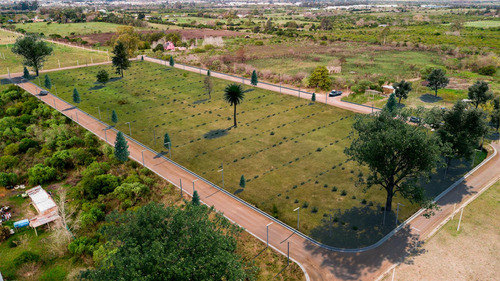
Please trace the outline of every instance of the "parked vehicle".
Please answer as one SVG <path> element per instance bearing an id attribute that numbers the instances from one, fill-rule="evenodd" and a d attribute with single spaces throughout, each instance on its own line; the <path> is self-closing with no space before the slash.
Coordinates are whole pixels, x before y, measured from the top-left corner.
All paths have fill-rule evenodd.
<path id="1" fill-rule="evenodd" d="M 329 97 L 333 97 L 342 95 L 342 91 L 339 91 L 333 90 L 329 93 Z"/>
<path id="2" fill-rule="evenodd" d="M 415 123 L 420 123 L 421 121 L 421 119 L 419 117 L 411 116 L 409 120 L 410 122 Z"/>
<path id="3" fill-rule="evenodd" d="M 40 91 L 39 96 L 44 96 L 48 95 L 49 92 L 45 90 L 41 90 L 43 91 Z"/>

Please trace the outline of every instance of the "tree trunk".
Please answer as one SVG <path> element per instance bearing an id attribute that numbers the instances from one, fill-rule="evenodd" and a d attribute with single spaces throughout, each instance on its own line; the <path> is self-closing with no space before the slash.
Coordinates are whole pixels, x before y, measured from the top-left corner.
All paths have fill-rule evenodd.
<path id="1" fill-rule="evenodd" d="M 438 89 L 435 89 L 435 95 L 437 98 Z"/>
<path id="2" fill-rule="evenodd" d="M 387 212 L 391 212 L 392 208 L 393 189 L 393 187 L 392 187 L 388 189 L 387 190 L 387 196 L 385 210 Z"/>
<path id="3" fill-rule="evenodd" d="M 398 105 L 399 104 L 401 104 L 401 101 L 402 97 L 399 97 Z"/>
<path id="4" fill-rule="evenodd" d="M 35 67 L 36 76 L 38 77 L 39 75 L 39 71 L 38 67 Z"/>
<path id="5" fill-rule="evenodd" d="M 236 112 L 236 104 L 234 104 L 234 127 L 236 128 L 237 127 Z"/>
<path id="6" fill-rule="evenodd" d="M 124 77 L 123 70 L 122 68 L 121 73 L 121 77 L 123 78 Z"/>

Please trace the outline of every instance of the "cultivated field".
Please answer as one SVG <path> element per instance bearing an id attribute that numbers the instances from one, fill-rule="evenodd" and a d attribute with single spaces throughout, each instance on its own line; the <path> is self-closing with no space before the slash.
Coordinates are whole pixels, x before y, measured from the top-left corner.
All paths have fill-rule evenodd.
<path id="1" fill-rule="evenodd" d="M 486 20 L 482 21 L 479 21 L 467 22 L 466 21 L 465 26 L 469 27 L 484 28 L 495 28 L 500 27 L 500 21 Z"/>
<path id="2" fill-rule="evenodd" d="M 69 47 L 58 44 L 49 43 L 49 45 L 53 47 L 53 54 L 47 58 L 47 60 L 44 64 L 44 69 L 50 69 L 59 68 L 59 62 L 61 67 L 74 66 L 78 64 L 80 65 L 107 61 L 108 57 L 106 53 L 89 51 L 78 48 Z M 9 69 L 10 73 L 17 73 L 23 71 L 23 58 L 11 52 L 12 44 L 10 45 L 6 45 L 0 46 L 0 56 L 2 56 L 0 60 L 0 74 L 7 74 Z M 5 60 L 3 60 L 3 54 L 5 56 Z M 31 71 L 33 69 L 27 68 Z"/>
<path id="3" fill-rule="evenodd" d="M 385 193 L 374 188 L 365 193 L 354 185 L 359 169 L 355 163 L 347 161 L 343 151 L 350 141 L 348 137 L 354 120 L 354 114 L 337 108 L 259 89 L 247 93 L 244 101 L 238 108 L 238 128 L 232 128 L 232 108 L 222 100 L 222 91 L 228 81 L 214 79 L 214 90 L 210 100 L 202 88 L 204 76 L 147 62 L 135 62 L 122 78 L 115 78 L 104 87 L 95 84 L 95 75 L 101 68 L 113 73 L 110 65 L 69 70 L 50 74 L 52 83 L 57 86 L 59 96 L 71 102 L 73 87 L 78 89 L 82 101 L 79 107 L 94 116 L 99 117 L 98 109 L 104 121 L 111 124 L 110 115 L 111 110 L 116 110 L 118 118 L 117 128 L 128 134 L 130 121 L 133 137 L 158 151 L 167 151 L 163 147 L 163 134 L 168 132 L 172 141 L 172 159 L 221 186 L 221 174 L 217 172 L 224 162 L 225 189 L 279 218 L 290 225 L 296 225 L 296 213 L 292 210 L 302 206 L 300 230 L 326 243 L 337 246 L 354 247 L 373 243 L 385 232 L 389 231 L 393 226 L 388 224 L 383 228 L 380 207 L 385 201 Z M 437 176 L 429 187 L 429 194 L 436 195 L 447 186 L 456 176 L 443 180 L 443 176 Z M 400 218 L 406 218 L 417 209 L 409 203 L 397 198 L 395 202 L 405 202 L 406 207 L 400 212 Z M 327 235 L 329 214 L 334 216 L 334 234 L 332 238 Z M 464 172 L 467 167 L 452 167 L 450 174 L 456 175 Z M 247 180 L 245 188 L 239 188 L 241 175 Z"/>
<path id="4" fill-rule="evenodd" d="M 123 25 L 103 22 L 96 22 L 74 23 L 62 24 L 54 23 L 48 24 L 45 22 L 39 22 L 37 23 L 28 23 L 16 24 L 16 28 L 21 28 L 28 32 L 37 33 L 42 33 L 46 36 L 49 36 L 51 34 L 58 34 L 62 36 L 79 35 L 92 34 L 110 32 L 115 32 L 118 26 L 119 27 Z"/>
<path id="5" fill-rule="evenodd" d="M 460 213 L 444 226 L 438 233 L 425 243 L 424 247 L 425 253 L 415 257 L 408 258 L 407 262 L 397 267 L 394 280 L 498 280 L 498 266 L 500 262 L 500 231 L 500 221 L 496 218 L 500 217 L 500 182 L 498 182 L 464 209 L 462 221 L 458 233 L 457 228 Z M 392 272 L 384 279 L 392 281 Z"/>

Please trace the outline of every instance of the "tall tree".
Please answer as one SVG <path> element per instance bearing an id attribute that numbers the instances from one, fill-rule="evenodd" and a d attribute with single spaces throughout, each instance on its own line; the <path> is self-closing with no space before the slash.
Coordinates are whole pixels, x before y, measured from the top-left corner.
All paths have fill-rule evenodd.
<path id="1" fill-rule="evenodd" d="M 404 80 L 402 80 L 402 81 L 394 83 L 393 86 L 395 90 L 394 92 L 395 96 L 399 99 L 398 101 L 399 105 L 401 103 L 401 99 L 406 99 L 408 98 L 408 94 L 412 89 L 411 83 Z"/>
<path id="2" fill-rule="evenodd" d="M 52 83 L 48 75 L 47 74 L 45 75 L 44 84 L 45 88 L 49 89 L 50 90 L 52 86 Z"/>
<path id="3" fill-rule="evenodd" d="M 74 103 L 78 106 L 79 103 L 81 102 L 80 95 L 76 88 L 74 88 L 72 98 Z"/>
<path id="4" fill-rule="evenodd" d="M 323 90 L 329 90 L 331 86 L 331 81 L 327 68 L 324 66 L 317 66 L 309 78 L 309 87 L 319 88 Z"/>
<path id="5" fill-rule="evenodd" d="M 120 41 L 118 41 L 113 50 L 114 57 L 113 55 L 112 59 L 112 63 L 116 70 L 116 73 L 122 76 L 123 78 L 123 71 L 129 68 L 130 66 L 129 56 L 128 55 L 127 50 L 124 44 Z"/>
<path id="6" fill-rule="evenodd" d="M 245 188 L 246 184 L 246 181 L 244 175 L 241 175 L 239 186 L 243 188 Z"/>
<path id="7" fill-rule="evenodd" d="M 192 200 L 192 204 L 196 206 L 199 206 L 201 203 L 199 195 L 197 191 L 195 190 L 193 194 Z"/>
<path id="8" fill-rule="evenodd" d="M 112 122 L 116 125 L 116 124 L 118 121 L 118 119 L 117 114 L 115 110 L 112 110 L 111 119 Z"/>
<path id="9" fill-rule="evenodd" d="M 489 86 L 487 82 L 483 81 L 478 81 L 468 88 L 468 96 L 469 98 L 475 106 L 477 109 L 480 104 L 484 104 L 488 101 L 492 99 L 493 99 L 494 95 L 490 90 L 489 92 Z"/>
<path id="10" fill-rule="evenodd" d="M 426 78 L 428 83 L 427 87 L 434 91 L 435 91 L 435 96 L 437 96 L 438 90 L 447 86 L 449 82 L 449 80 L 446 76 L 446 74 L 444 70 L 437 68 L 438 69 L 433 69 L 430 73 Z"/>
<path id="11" fill-rule="evenodd" d="M 324 17 L 321 19 L 320 26 L 322 30 L 330 30 L 332 29 L 332 25 L 331 21 L 328 17 Z"/>
<path id="12" fill-rule="evenodd" d="M 387 102 L 385 106 L 385 110 L 386 110 L 393 116 L 394 116 L 397 109 L 397 104 L 395 96 L 395 94 L 394 93 L 390 95 Z"/>
<path id="13" fill-rule="evenodd" d="M 311 101 L 314 102 L 316 101 L 316 95 L 314 92 L 311 97 Z"/>
<path id="14" fill-rule="evenodd" d="M 441 139 L 441 143 L 448 145 L 449 149 L 446 155 L 448 166 L 452 158 L 471 157 L 475 149 L 479 144 L 482 137 L 487 133 L 488 129 L 486 122 L 486 117 L 483 111 L 478 109 L 473 109 L 467 110 L 465 102 L 459 101 L 454 105 L 452 109 L 445 112 L 443 118 L 444 122 L 442 126 L 438 129 L 437 134 Z"/>
<path id="15" fill-rule="evenodd" d="M 391 27 L 387 26 L 385 27 L 384 27 L 380 33 L 380 36 L 383 41 L 383 45 L 387 44 L 386 43 L 386 40 L 388 36 L 390 33 L 390 28 Z"/>
<path id="16" fill-rule="evenodd" d="M 167 149 L 169 149 L 171 146 L 171 140 L 168 133 L 165 133 L 164 138 L 164 147 Z M 170 143 L 170 147 L 169 146 Z"/>
<path id="17" fill-rule="evenodd" d="M 122 162 L 126 162 L 128 159 L 129 154 L 127 141 L 126 140 L 122 132 L 118 132 L 116 137 L 115 144 L 115 149 L 114 154 L 117 159 Z"/>
<path id="18" fill-rule="evenodd" d="M 211 72 L 209 68 L 207 71 L 207 76 L 211 76 Z"/>
<path id="19" fill-rule="evenodd" d="M 103 69 L 99 71 L 96 76 L 97 80 L 97 82 L 102 84 L 105 85 L 109 80 L 109 75 L 107 71 Z"/>
<path id="20" fill-rule="evenodd" d="M 445 111 L 442 109 L 438 107 L 434 107 L 424 113 L 424 115 L 423 122 L 427 125 L 432 129 L 435 130 L 439 129 L 442 125 L 443 124 L 444 116 Z"/>
<path id="21" fill-rule="evenodd" d="M 101 281 L 108 280 L 225 280 L 231 281 L 242 280 L 255 280 L 253 274 L 247 273 L 240 256 L 236 253 L 237 245 L 235 237 L 241 233 L 240 229 L 212 209 L 188 204 L 182 209 L 170 206 L 166 207 L 157 203 L 151 203 L 136 210 L 129 210 L 121 214 L 117 212 L 113 213 L 107 217 L 107 223 L 99 230 L 106 242 L 99 250 L 103 255 L 103 259 L 96 261 L 95 268 L 84 271 L 81 277 L 85 280 Z"/>
<path id="22" fill-rule="evenodd" d="M 258 77 L 256 71 L 257 70 L 253 70 L 251 77 L 251 85 L 256 86 L 257 86 L 258 82 Z"/>
<path id="23" fill-rule="evenodd" d="M 224 94 L 223 99 L 228 103 L 233 106 L 234 106 L 234 127 L 237 128 L 237 105 L 238 105 L 242 102 L 244 98 L 244 93 L 247 91 L 243 91 L 241 85 L 237 84 L 229 84 L 224 90 Z"/>
<path id="24" fill-rule="evenodd" d="M 210 76 L 206 76 L 204 79 L 204 89 L 206 90 L 209 97 L 210 100 L 211 98 L 211 93 L 213 89 L 213 84 Z"/>
<path id="25" fill-rule="evenodd" d="M 171 67 L 174 67 L 175 63 L 172 55 L 171 57 L 170 55 L 169 64 Z"/>
<path id="26" fill-rule="evenodd" d="M 30 78 L 30 74 L 27 68 L 24 66 L 23 71 L 23 78 L 28 79 Z"/>
<path id="27" fill-rule="evenodd" d="M 33 68 L 37 77 L 39 74 L 39 69 L 41 69 L 48 56 L 52 54 L 53 50 L 48 44 L 48 43 L 42 40 L 38 35 L 32 34 L 17 38 L 15 43 L 12 49 L 11 49 L 14 54 L 18 54 L 24 58 L 23 65 Z"/>
<path id="28" fill-rule="evenodd" d="M 383 187 L 387 193 L 385 210 L 391 211 L 393 195 L 398 194 L 411 202 L 422 204 L 427 201 L 423 188 L 417 185 L 417 180 L 428 175 L 436 167 L 439 160 L 440 150 L 438 145 L 439 141 L 435 135 L 427 133 L 423 128 L 406 124 L 404 117 L 394 117 L 383 110 L 374 116 L 366 115 L 357 116 L 353 128 L 357 136 L 345 151 L 350 160 L 354 160 L 362 165 L 366 165 L 369 169 L 368 176 L 359 175 L 360 182 L 367 188 L 377 185 Z"/>

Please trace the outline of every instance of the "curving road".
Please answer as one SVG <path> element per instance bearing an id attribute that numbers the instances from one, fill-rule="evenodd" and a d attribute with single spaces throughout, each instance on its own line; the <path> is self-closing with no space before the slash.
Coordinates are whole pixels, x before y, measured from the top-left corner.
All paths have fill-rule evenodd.
<path id="1" fill-rule="evenodd" d="M 497 180 L 500 173 L 500 158 L 497 154 L 489 161 L 437 202 L 440 209 L 434 216 L 429 219 L 419 216 L 410 221 L 407 227 L 403 228 L 387 241 L 375 249 L 358 253 L 335 252 L 319 247 L 277 223 L 272 224 L 269 228 L 269 243 L 271 247 L 286 255 L 289 242 L 290 257 L 302 267 L 308 280 L 373 280 L 378 278 L 394 265 L 402 262 L 407 255 L 413 251 L 418 251 L 418 246 L 452 215 L 455 203 L 458 207 Z M 204 182 L 200 180 L 195 182 L 195 187 L 204 203 L 224 213 L 226 217 L 239 225 L 258 238 L 264 241 L 266 237 L 266 225 L 272 222 L 269 218 Z M 179 187 L 181 180 L 185 193 L 192 194 L 194 176 L 165 159 L 148 150 L 133 141 L 129 141 L 130 157 L 141 164 L 143 154 L 145 166 L 173 184 Z M 107 125 L 101 123 L 70 104 L 49 94 L 39 98 L 44 102 L 55 108 L 107 142 L 113 144 L 116 136 L 115 131 L 107 129 Z M 18 80 L 19 85 L 32 94 L 38 93 L 40 89 L 32 83 L 24 83 Z M 361 106 L 350 109 L 351 104 L 345 108 L 343 102 L 337 101 L 346 109 L 364 113 L 371 113 L 371 109 Z M 234 77 L 212 74 L 216 77 L 233 81 Z M 337 106 L 336 99 L 329 99 L 328 104 Z M 500 147 L 498 143 L 493 143 L 492 148 L 499 151 Z M 199 72 L 198 69 L 186 67 L 186 70 Z M 276 86 L 268 88 L 267 89 L 276 91 Z"/>

